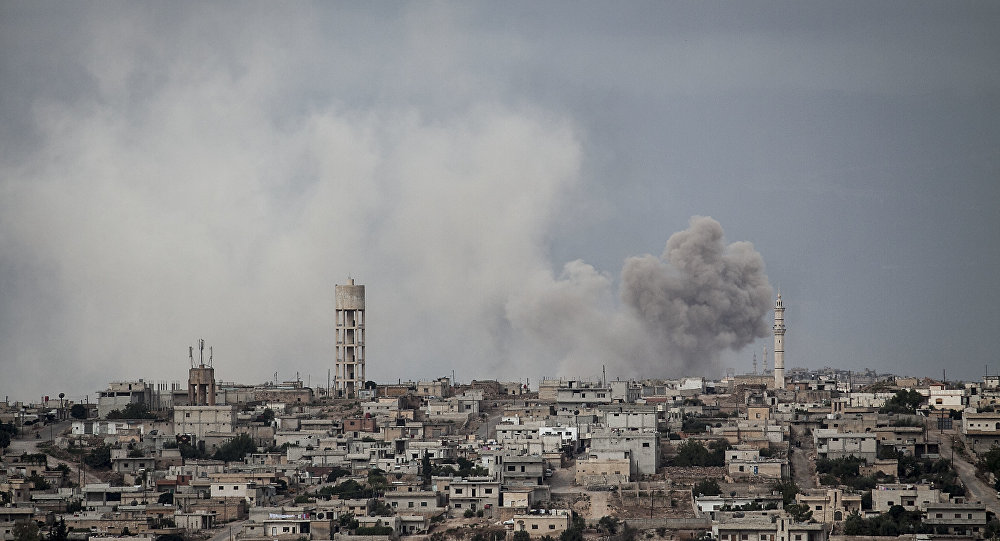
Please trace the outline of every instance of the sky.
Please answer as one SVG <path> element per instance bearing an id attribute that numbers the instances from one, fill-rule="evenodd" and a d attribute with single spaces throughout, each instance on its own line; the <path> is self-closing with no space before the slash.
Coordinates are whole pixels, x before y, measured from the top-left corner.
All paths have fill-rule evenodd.
<path id="1" fill-rule="evenodd" d="M 442 377 L 536 381 L 542 377 L 669 377 L 749 372 L 770 345 L 774 297 L 780 289 L 786 310 L 785 367 L 838 368 L 973 380 L 1000 370 L 1000 97 L 1000 4 L 992 2 L 511 2 L 93 2 L 0 2 L 0 394 L 21 401 L 64 392 L 71 400 L 91 399 L 112 380 L 186 381 L 189 348 L 203 338 L 213 349 L 217 379 L 247 383 L 296 379 L 323 387 L 334 364 L 334 287 L 352 278 L 367 287 L 367 377 L 378 382 Z"/>

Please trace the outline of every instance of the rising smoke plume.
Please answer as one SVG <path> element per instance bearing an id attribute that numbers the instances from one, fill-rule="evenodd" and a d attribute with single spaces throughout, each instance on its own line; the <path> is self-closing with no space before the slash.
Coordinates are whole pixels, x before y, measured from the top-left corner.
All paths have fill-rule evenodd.
<path id="1" fill-rule="evenodd" d="M 764 272 L 764 260 L 749 242 L 736 242 L 726 246 L 721 225 L 713 218 L 696 216 L 691 219 L 689 229 L 671 235 L 661 258 L 650 255 L 629 258 L 623 267 L 621 297 L 623 302 L 642 323 L 654 342 L 656 350 L 662 352 L 662 360 L 679 373 L 703 373 L 707 363 L 714 363 L 725 349 L 738 350 L 767 335 L 769 329 L 767 319 L 773 291 Z"/>
<path id="2" fill-rule="evenodd" d="M 529 277 L 506 304 L 506 318 L 525 344 L 511 357 L 534 359 L 535 366 L 519 367 L 525 370 L 548 370 L 542 373 L 584 377 L 600 374 L 602 365 L 618 376 L 715 375 L 720 354 L 727 349 L 738 350 L 767 335 L 772 289 L 765 274 L 762 256 L 747 242 L 725 243 L 722 227 L 714 218 L 693 216 L 688 229 L 671 235 L 662 256 L 645 255 L 626 259 L 621 275 L 621 289 L 616 298 L 612 277 L 579 260 L 567 263 L 558 277 L 542 272 Z"/>

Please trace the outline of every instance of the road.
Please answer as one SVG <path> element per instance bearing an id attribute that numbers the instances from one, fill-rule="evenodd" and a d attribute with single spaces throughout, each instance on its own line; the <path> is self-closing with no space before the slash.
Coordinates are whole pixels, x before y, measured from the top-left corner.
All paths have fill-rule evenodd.
<path id="1" fill-rule="evenodd" d="M 997 496 L 997 492 L 987 483 L 976 476 L 976 468 L 962 453 L 953 450 L 953 442 L 960 438 L 956 429 L 944 432 L 929 430 L 928 435 L 929 439 L 937 439 L 940 443 L 940 456 L 946 459 L 953 460 L 953 466 L 966 488 L 967 492 L 967 499 L 971 501 L 980 501 L 985 505 L 987 510 L 1000 515 L 1000 500 Z"/>
<path id="2" fill-rule="evenodd" d="M 242 520 L 222 525 L 221 529 L 211 537 L 209 541 L 230 541 L 230 539 L 236 539 L 241 532 L 243 527 L 249 520 Z"/>
<path id="3" fill-rule="evenodd" d="M 815 470 L 816 450 L 811 434 L 805 434 L 804 428 L 790 425 L 790 459 L 795 483 L 801 489 L 816 488 L 816 474 Z"/>
<path id="4" fill-rule="evenodd" d="M 9 455 L 14 454 L 18 455 L 26 453 L 31 454 L 37 454 L 42 452 L 37 445 L 41 443 L 51 441 L 47 436 L 55 437 L 60 435 L 71 427 L 73 421 L 67 420 L 51 424 L 40 428 L 37 433 L 43 437 L 35 438 L 36 431 L 30 429 L 25 431 L 24 436 L 13 439 L 10 446 L 5 452 Z M 78 463 L 74 461 L 68 461 L 47 455 L 47 466 L 52 469 L 60 464 L 66 464 L 70 470 L 69 479 L 75 483 L 80 477 Z M 84 484 L 91 483 L 101 483 L 103 480 L 84 468 L 83 477 Z"/>

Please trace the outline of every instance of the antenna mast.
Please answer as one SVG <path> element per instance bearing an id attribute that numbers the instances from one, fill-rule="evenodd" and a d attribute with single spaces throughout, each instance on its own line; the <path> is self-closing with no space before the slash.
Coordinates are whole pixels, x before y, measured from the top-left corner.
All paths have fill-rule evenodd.
<path id="1" fill-rule="evenodd" d="M 210 353 L 209 366 L 212 367 L 214 361 L 213 348 L 211 345 L 209 348 Z"/>

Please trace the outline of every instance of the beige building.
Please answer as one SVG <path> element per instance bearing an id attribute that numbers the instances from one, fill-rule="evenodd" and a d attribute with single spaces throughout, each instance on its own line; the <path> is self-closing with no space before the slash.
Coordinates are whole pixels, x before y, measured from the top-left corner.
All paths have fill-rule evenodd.
<path id="1" fill-rule="evenodd" d="M 221 406 L 178 406 L 174 408 L 174 434 L 191 434 L 198 440 L 202 440 L 210 433 L 218 433 L 231 434 L 236 416 L 235 405 L 223 405 Z"/>
<path id="2" fill-rule="evenodd" d="M 862 496 L 858 494 L 845 494 L 841 489 L 807 489 L 802 493 L 796 494 L 796 503 L 807 506 L 812 511 L 814 520 L 825 523 L 839 522 L 844 520 L 854 512 L 861 513 Z"/>
<path id="3" fill-rule="evenodd" d="M 547 514 L 544 510 L 537 514 L 517 514 L 513 516 L 513 528 L 515 532 L 523 531 L 528 532 L 531 537 L 540 537 L 548 535 L 554 538 L 559 538 L 563 531 L 569 529 L 571 522 L 571 517 L 568 510 L 561 509 L 552 509 Z"/>
<path id="4" fill-rule="evenodd" d="M 582 486 L 598 485 L 602 486 L 615 485 L 629 482 L 631 478 L 630 474 L 631 468 L 629 458 L 595 458 L 578 459 L 576 463 L 575 484 Z"/>

